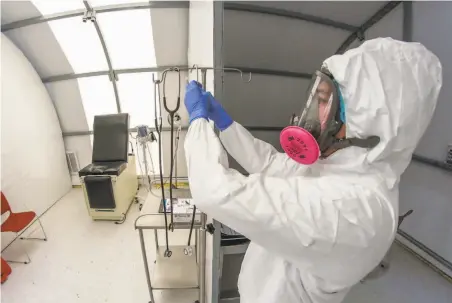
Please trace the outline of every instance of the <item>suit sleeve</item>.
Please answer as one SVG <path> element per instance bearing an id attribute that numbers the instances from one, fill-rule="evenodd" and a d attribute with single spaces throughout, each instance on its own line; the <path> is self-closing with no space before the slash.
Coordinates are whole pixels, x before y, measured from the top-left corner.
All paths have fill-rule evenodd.
<path id="1" fill-rule="evenodd" d="M 310 262 L 316 258 L 327 255 L 335 244 L 339 225 L 347 235 L 361 232 L 356 224 L 350 223 L 344 218 L 340 219 L 340 211 L 332 201 L 324 198 L 329 192 L 310 179 L 299 177 L 281 178 L 268 176 L 258 173 L 247 177 L 223 165 L 221 160 L 224 150 L 218 138 L 206 120 L 198 119 L 191 124 L 185 140 L 185 149 L 190 187 L 194 202 L 203 212 L 225 224 L 249 238 L 253 242 L 277 254 L 302 266 L 302 262 Z M 360 246 L 360 241 L 353 240 L 353 246 Z"/>
<path id="2" fill-rule="evenodd" d="M 306 175 L 309 170 L 308 166 L 302 165 L 292 160 L 284 153 L 280 153 L 270 144 L 254 137 L 251 133 L 238 123 L 234 122 L 230 127 L 220 133 L 221 142 L 227 151 L 249 174 L 260 173 L 270 176 L 277 176 L 281 177 Z"/>

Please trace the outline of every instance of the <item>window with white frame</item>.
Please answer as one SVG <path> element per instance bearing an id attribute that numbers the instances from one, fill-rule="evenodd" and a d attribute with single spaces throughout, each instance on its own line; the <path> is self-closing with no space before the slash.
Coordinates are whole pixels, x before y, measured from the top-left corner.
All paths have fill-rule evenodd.
<path id="1" fill-rule="evenodd" d="M 89 129 L 93 130 L 94 115 L 99 115 L 112 114 L 117 113 L 117 110 L 114 93 L 111 82 L 107 76 L 99 76 L 95 77 L 78 78 L 78 82 L 79 88 L 85 114 Z"/>
<path id="2" fill-rule="evenodd" d="M 97 19 L 107 46 L 112 63 L 114 69 L 128 69 L 135 68 L 152 67 L 156 66 L 156 60 L 154 50 L 150 10 L 128 10 L 115 12 L 98 14 Z"/>
<path id="3" fill-rule="evenodd" d="M 152 80 L 152 73 L 137 73 L 135 74 L 127 74 L 119 75 L 118 87 L 118 91 L 121 102 L 123 112 L 129 113 L 131 118 L 130 125 L 132 128 L 140 125 L 146 125 L 154 128 L 155 111 L 156 111 L 155 105 L 156 99 L 158 103 L 158 96 L 154 96 L 155 90 Z M 157 115 L 158 113 L 158 105 L 157 107 Z"/>

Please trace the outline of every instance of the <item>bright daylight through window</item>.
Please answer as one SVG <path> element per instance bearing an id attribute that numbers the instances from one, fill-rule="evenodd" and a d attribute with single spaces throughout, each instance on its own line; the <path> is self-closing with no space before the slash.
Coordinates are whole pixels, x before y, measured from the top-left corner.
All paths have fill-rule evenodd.
<path id="1" fill-rule="evenodd" d="M 87 129 L 92 130 L 94 115 L 117 113 L 117 107 L 113 84 L 107 75 L 109 70 L 105 53 L 99 36 L 93 22 L 83 22 L 81 15 L 76 17 L 65 18 L 48 22 L 49 26 L 72 68 L 74 74 L 97 72 L 105 72 L 104 76 L 77 77 L 78 87 L 85 114 L 85 117 L 72 117 L 72 119 L 86 119 Z M 156 61 L 150 11 L 145 9 L 111 12 L 96 12 L 95 19 L 99 27 L 114 70 L 156 67 Z M 144 124 L 153 127 L 154 121 L 154 86 L 152 80 L 152 73 L 144 73 L 136 71 L 138 73 L 117 73 L 116 83 L 121 111 L 130 114 L 130 127 Z M 43 15 L 47 15 L 85 9 L 84 1 L 47 1 L 39 0 L 33 2 L 37 8 Z M 116 0 L 95 0 L 87 2 L 94 9 L 105 6 L 122 4 L 126 1 Z M 67 129 L 66 132 L 79 131 L 81 129 Z M 134 3 L 146 3 L 149 1 L 134 1 Z"/>
<path id="2" fill-rule="evenodd" d="M 92 129 L 95 115 L 112 114 L 117 112 L 114 93 L 108 76 L 98 76 L 96 77 L 78 78 L 79 87 L 87 122 L 90 129 Z"/>

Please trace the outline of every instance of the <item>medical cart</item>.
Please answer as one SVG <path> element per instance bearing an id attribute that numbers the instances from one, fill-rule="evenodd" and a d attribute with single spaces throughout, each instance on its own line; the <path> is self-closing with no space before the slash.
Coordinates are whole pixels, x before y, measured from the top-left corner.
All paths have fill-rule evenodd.
<path id="1" fill-rule="evenodd" d="M 139 216 L 135 222 L 135 227 L 138 231 L 139 235 L 150 299 L 150 303 L 155 303 L 153 290 L 164 290 L 168 291 L 177 290 L 198 290 L 196 295 L 193 295 L 193 291 L 187 292 L 186 302 L 202 303 L 206 303 L 205 292 L 206 228 L 206 215 L 203 213 L 199 213 L 199 219 L 194 222 L 193 231 L 195 240 L 192 246 L 193 255 L 187 255 L 183 252 L 188 246 L 169 246 L 173 254 L 169 258 L 164 256 L 165 247 L 159 246 L 158 237 L 158 230 L 166 230 L 164 214 L 159 212 L 161 205 L 161 196 L 155 191 L 150 193 L 144 203 Z M 148 256 L 146 250 L 145 239 L 143 234 L 144 230 L 153 230 L 155 239 L 156 249 L 156 254 L 155 265 L 152 276 L 149 269 Z M 173 189 L 173 197 L 178 198 L 190 198 L 191 196 L 189 189 Z M 174 230 L 190 229 L 191 222 L 174 222 Z M 168 223 L 171 215 L 167 214 Z M 164 195 L 169 196 L 169 192 Z"/>

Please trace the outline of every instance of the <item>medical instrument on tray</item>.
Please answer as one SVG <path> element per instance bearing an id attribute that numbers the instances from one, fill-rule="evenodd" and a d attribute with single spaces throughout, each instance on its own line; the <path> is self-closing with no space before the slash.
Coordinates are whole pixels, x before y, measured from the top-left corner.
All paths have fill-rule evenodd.
<path id="1" fill-rule="evenodd" d="M 189 234 L 187 247 L 184 250 L 184 254 L 190 256 L 192 256 L 193 252 L 193 250 L 191 246 L 191 240 L 194 224 L 196 212 L 196 207 L 197 206 L 193 205 L 193 209 L 191 222 Z"/>
<path id="2" fill-rule="evenodd" d="M 163 173 L 162 169 L 163 165 L 162 148 L 162 119 L 161 115 L 157 115 L 157 90 L 160 97 L 160 86 L 161 80 L 155 80 L 153 73 L 152 75 L 152 79 L 154 83 L 155 87 L 154 92 L 154 109 L 155 119 L 154 119 L 156 131 L 158 136 L 159 152 L 159 171 L 161 190 L 162 197 L 162 201 L 165 201 L 164 183 L 163 178 Z M 163 208 L 164 212 L 165 232 L 165 244 L 166 248 L 164 254 L 165 257 L 171 257 L 172 252 L 169 248 L 168 229 L 167 214 L 166 209 L 166 204 Z M 160 101 L 158 103 L 160 106 Z M 160 109 L 159 113 L 162 111 Z"/>
<path id="3" fill-rule="evenodd" d="M 172 231 L 174 231 L 174 222 L 173 207 L 172 203 L 173 199 L 172 192 L 173 186 L 172 179 L 173 175 L 174 155 L 174 118 L 176 114 L 180 107 L 180 102 L 181 80 L 181 74 L 179 68 L 172 68 L 168 70 L 169 71 L 176 71 L 178 74 L 179 83 L 178 84 L 178 92 L 176 104 L 173 110 L 168 107 L 166 95 L 166 78 L 167 72 L 165 70 L 162 75 L 163 97 L 163 104 L 165 109 L 169 115 L 171 132 L 170 137 L 170 153 L 171 157 L 170 162 L 170 170 L 169 177 L 170 187 L 169 191 L 171 207 L 170 219 L 171 221 L 169 228 Z"/>

